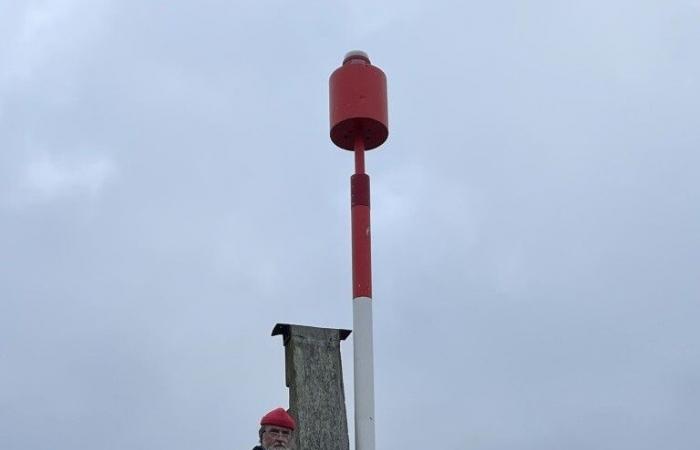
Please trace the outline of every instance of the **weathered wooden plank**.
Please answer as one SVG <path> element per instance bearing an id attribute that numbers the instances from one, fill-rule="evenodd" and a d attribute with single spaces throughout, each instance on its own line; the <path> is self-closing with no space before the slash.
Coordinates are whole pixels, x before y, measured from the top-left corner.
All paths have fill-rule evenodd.
<path id="1" fill-rule="evenodd" d="M 349 330 L 322 328 L 288 324 L 277 324 L 273 330 L 273 335 L 282 334 L 284 338 L 285 355 L 286 384 L 289 389 L 290 413 L 297 419 L 296 450 L 349 450 L 349 444 L 340 347 L 340 342 L 350 334 Z"/>

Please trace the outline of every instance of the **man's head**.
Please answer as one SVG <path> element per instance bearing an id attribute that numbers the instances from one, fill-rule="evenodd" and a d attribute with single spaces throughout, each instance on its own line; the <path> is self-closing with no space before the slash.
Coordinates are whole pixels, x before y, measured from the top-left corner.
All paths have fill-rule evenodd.
<path id="1" fill-rule="evenodd" d="M 293 432 L 296 426 L 293 418 L 282 408 L 277 408 L 264 415 L 260 422 L 261 427 L 259 431 L 260 442 L 265 450 L 280 450 L 293 448 Z"/>

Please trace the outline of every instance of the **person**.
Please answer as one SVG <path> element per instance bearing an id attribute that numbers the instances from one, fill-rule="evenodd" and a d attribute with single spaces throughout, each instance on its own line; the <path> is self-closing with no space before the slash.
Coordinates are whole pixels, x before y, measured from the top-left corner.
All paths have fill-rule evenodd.
<path id="1" fill-rule="evenodd" d="M 253 450 L 292 450 L 294 447 L 294 438 L 293 433 L 296 427 L 295 421 L 284 408 L 276 408 L 264 415 L 260 420 L 259 439 L 260 445 L 254 447 Z"/>

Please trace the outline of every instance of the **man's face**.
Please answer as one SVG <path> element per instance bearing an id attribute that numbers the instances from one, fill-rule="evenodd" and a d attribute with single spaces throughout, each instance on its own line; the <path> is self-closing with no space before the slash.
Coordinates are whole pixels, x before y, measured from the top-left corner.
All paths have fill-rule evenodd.
<path id="1" fill-rule="evenodd" d="M 262 446 L 267 450 L 272 450 L 291 449 L 291 442 L 292 430 L 287 428 L 270 425 L 266 426 L 262 436 Z"/>

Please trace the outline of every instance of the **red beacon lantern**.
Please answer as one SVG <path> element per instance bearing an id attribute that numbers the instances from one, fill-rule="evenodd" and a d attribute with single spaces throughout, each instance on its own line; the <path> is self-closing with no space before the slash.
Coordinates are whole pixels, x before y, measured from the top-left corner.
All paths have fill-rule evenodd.
<path id="1" fill-rule="evenodd" d="M 386 77 L 382 70 L 372 65 L 366 53 L 359 51 L 352 51 L 345 56 L 342 66 L 333 72 L 330 78 L 330 124 L 331 128 L 330 137 L 335 145 L 346 150 L 355 150 L 356 137 L 361 136 L 366 151 L 377 147 L 384 143 L 388 136 L 387 89 Z"/>

